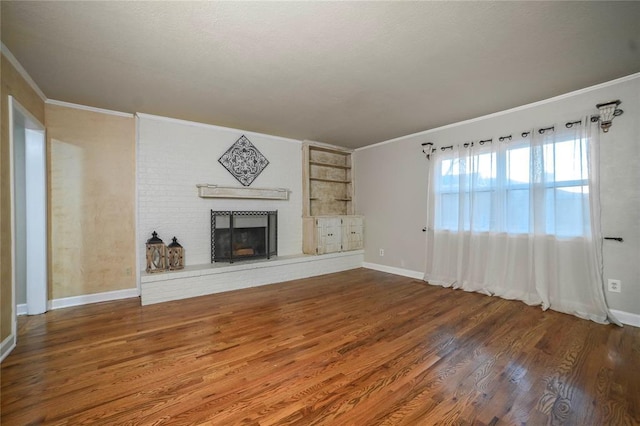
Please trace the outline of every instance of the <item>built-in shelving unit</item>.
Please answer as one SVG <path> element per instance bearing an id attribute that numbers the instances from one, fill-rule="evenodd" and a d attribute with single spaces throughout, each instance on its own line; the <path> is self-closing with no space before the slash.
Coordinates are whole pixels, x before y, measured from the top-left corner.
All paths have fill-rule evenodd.
<path id="1" fill-rule="evenodd" d="M 354 216 L 354 198 L 352 151 L 337 147 L 330 147 L 309 142 L 304 142 L 303 147 L 303 253 L 308 254 L 316 254 L 321 255 L 343 251 L 359 250 L 363 248 L 364 220 L 363 216 Z"/>
<path id="2" fill-rule="evenodd" d="M 353 199 L 352 162 L 351 155 L 352 151 L 336 147 L 330 147 L 308 143 L 303 143 L 303 216 L 350 215 L 354 214 Z"/>

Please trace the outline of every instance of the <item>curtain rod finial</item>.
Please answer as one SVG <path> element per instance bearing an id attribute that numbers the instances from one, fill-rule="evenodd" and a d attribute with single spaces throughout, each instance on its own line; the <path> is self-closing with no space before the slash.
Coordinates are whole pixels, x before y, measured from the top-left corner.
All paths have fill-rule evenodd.
<path id="1" fill-rule="evenodd" d="M 600 126 L 603 132 L 607 133 L 611 127 L 613 118 L 623 114 L 623 110 L 619 109 L 618 107 L 621 103 L 620 99 L 612 101 L 597 104 L 596 107 L 599 111 L 601 115 L 592 117 L 591 120 L 593 122 L 600 120 Z"/>

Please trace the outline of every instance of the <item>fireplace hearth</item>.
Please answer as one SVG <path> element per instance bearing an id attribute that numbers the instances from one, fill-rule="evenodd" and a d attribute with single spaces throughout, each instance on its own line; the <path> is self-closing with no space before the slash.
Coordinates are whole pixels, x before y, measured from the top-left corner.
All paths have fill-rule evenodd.
<path id="1" fill-rule="evenodd" d="M 277 211 L 217 211 L 211 210 L 211 262 L 227 262 L 232 263 L 236 261 L 261 258 L 269 259 L 277 254 Z"/>

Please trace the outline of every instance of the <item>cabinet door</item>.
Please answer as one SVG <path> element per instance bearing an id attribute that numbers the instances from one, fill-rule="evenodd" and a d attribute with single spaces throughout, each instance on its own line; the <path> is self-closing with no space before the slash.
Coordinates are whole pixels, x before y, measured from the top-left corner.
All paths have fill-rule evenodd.
<path id="1" fill-rule="evenodd" d="M 327 217 L 329 218 L 317 218 L 317 242 L 318 240 L 317 254 L 322 254 L 336 252 L 340 252 L 342 244 L 341 231 L 341 218 Z"/>
<path id="2" fill-rule="evenodd" d="M 363 249 L 363 217 L 351 217 L 347 216 L 343 218 L 342 241 L 343 251 Z"/>

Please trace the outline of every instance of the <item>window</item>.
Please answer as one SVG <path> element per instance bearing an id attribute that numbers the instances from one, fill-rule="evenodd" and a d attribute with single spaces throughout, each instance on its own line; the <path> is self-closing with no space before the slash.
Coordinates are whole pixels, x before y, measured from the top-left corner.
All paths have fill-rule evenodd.
<path id="1" fill-rule="evenodd" d="M 496 143 L 460 149 L 457 155 L 454 150 L 446 151 L 437 157 L 434 187 L 436 199 L 434 223 L 437 230 L 461 230 L 479 232 L 503 232 L 515 234 L 540 233 L 565 237 L 589 235 L 589 228 L 588 205 L 587 145 L 586 140 L 567 140 L 534 146 L 522 139 L 511 143 Z"/>

